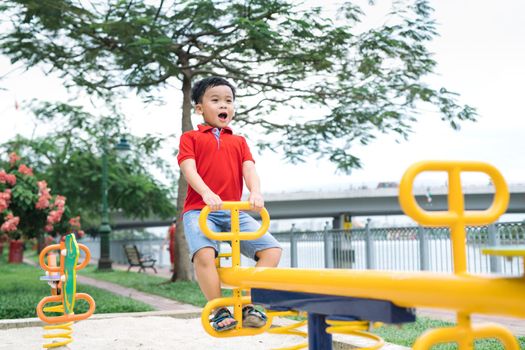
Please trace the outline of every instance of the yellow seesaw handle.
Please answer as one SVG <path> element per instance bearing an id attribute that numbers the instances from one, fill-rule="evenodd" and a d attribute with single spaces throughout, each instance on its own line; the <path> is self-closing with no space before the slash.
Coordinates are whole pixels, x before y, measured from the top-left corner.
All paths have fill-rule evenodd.
<path id="1" fill-rule="evenodd" d="M 399 199 L 400 205 L 404 212 L 420 224 L 434 227 L 445 226 L 450 227 L 454 267 L 454 273 L 462 274 L 467 272 L 466 239 L 466 225 L 487 225 L 497 220 L 506 210 L 509 199 L 509 192 L 508 187 L 501 173 L 494 167 L 486 163 L 469 161 L 423 161 L 410 166 L 402 177 L 399 188 Z M 431 172 L 439 171 L 448 173 L 448 210 L 431 212 L 423 209 L 417 204 L 413 191 L 415 177 L 422 172 Z M 465 205 L 460 176 L 462 172 L 477 172 L 487 174 L 491 179 L 495 187 L 494 200 L 489 208 L 485 210 L 465 210 Z"/>
<path id="2" fill-rule="evenodd" d="M 246 201 L 240 202 L 229 202 L 227 201 L 222 203 L 221 210 L 231 210 L 231 232 L 215 232 L 210 230 L 207 224 L 207 218 L 211 210 L 209 206 L 205 206 L 201 211 L 199 219 L 199 225 L 201 230 L 208 238 L 221 241 L 242 240 L 254 240 L 264 235 L 268 230 L 270 222 L 270 217 L 268 212 L 264 207 L 260 212 L 262 221 L 261 226 L 256 232 L 240 232 L 239 221 L 239 213 L 241 210 L 246 211 L 252 210 L 250 203 Z"/>
<path id="3" fill-rule="evenodd" d="M 494 167 L 486 163 L 470 161 L 423 161 L 414 164 L 407 169 L 402 178 L 399 188 L 399 201 L 402 208 L 405 213 L 419 223 L 423 225 L 434 226 L 450 226 L 459 222 L 468 225 L 487 225 L 497 220 L 499 216 L 505 213 L 509 199 L 509 192 L 508 187 L 501 173 Z M 424 172 L 435 172 L 437 171 L 446 172 L 448 175 L 448 201 L 449 209 L 446 211 L 440 211 L 430 212 L 423 209 L 418 205 L 413 194 L 413 190 L 414 180 L 417 175 Z M 492 205 L 487 210 L 478 210 L 466 211 L 464 207 L 464 198 L 461 186 L 461 180 L 460 176 L 462 172 L 477 172 L 487 174 L 491 179 L 495 188 L 495 193 Z"/>

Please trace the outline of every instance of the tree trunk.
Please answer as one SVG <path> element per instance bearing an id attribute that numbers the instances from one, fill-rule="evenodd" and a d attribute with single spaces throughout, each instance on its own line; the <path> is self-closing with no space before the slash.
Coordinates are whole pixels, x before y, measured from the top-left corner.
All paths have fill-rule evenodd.
<path id="1" fill-rule="evenodd" d="M 175 237 L 176 241 L 175 266 L 171 280 L 171 281 L 182 280 L 194 280 L 193 267 L 189 258 L 189 251 L 184 234 L 184 226 L 182 222 L 182 211 L 187 192 L 187 183 L 183 175 L 180 174 L 178 182 L 177 211 L 180 214 L 177 221 Z M 183 94 L 182 117 L 182 133 L 194 129 L 191 121 L 191 110 L 192 106 L 191 101 L 191 74 L 188 73 L 183 75 L 182 88 Z"/>
<path id="2" fill-rule="evenodd" d="M 37 233 L 37 253 L 40 254 L 40 253 L 46 246 L 44 234 L 40 233 Z"/>

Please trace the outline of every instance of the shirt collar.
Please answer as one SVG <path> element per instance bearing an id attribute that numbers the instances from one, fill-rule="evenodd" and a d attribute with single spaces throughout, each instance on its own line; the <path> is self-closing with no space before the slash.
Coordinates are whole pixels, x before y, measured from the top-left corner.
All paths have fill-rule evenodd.
<path id="1" fill-rule="evenodd" d="M 214 127 L 212 126 L 207 125 L 203 124 L 199 124 L 198 127 L 198 131 L 202 132 L 203 133 L 211 131 Z M 227 126 L 228 127 L 221 128 L 225 131 L 223 132 L 229 132 L 227 133 L 233 134 L 233 132 L 231 128 Z"/>

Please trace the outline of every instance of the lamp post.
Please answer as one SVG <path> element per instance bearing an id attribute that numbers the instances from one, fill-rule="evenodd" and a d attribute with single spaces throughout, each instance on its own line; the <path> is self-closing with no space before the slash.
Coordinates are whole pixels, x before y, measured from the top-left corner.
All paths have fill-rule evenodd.
<path id="1" fill-rule="evenodd" d="M 110 258 L 110 249 L 109 236 L 111 232 L 111 227 L 109 223 L 108 192 L 108 145 L 107 134 L 104 132 L 103 143 L 102 166 L 102 177 L 101 181 L 102 199 L 102 211 L 101 224 L 99 229 L 100 239 L 100 258 L 98 262 L 98 270 L 112 270 L 112 261 Z M 120 153 L 128 152 L 131 148 L 129 144 L 125 138 L 121 138 L 115 149 Z"/>

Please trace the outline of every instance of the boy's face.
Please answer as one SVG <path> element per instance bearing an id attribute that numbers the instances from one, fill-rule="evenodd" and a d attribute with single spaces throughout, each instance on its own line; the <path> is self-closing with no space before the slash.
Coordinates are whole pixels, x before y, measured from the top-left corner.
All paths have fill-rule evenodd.
<path id="1" fill-rule="evenodd" d="M 235 111 L 234 108 L 234 99 L 232 89 L 225 85 L 212 87 L 207 89 L 204 94 L 200 103 L 195 106 L 196 112 L 202 115 L 206 124 L 215 127 L 222 128 L 228 126 L 234 116 Z"/>

